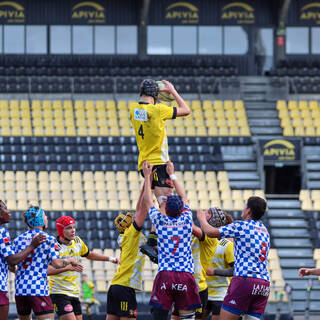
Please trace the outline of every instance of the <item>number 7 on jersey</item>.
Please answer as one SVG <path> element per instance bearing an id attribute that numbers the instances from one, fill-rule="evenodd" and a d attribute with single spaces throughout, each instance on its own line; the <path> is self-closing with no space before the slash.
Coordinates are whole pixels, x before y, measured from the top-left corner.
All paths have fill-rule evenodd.
<path id="1" fill-rule="evenodd" d="M 172 253 L 174 255 L 178 247 L 180 240 L 180 236 L 171 236 L 170 240 L 174 242 L 174 247 Z"/>

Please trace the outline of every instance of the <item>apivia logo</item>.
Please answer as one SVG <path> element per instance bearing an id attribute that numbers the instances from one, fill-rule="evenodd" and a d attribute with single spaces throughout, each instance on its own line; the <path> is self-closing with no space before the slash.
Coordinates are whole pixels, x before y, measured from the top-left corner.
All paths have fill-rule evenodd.
<path id="1" fill-rule="evenodd" d="M 270 141 L 266 140 L 261 140 L 262 150 L 264 160 L 288 161 L 295 161 L 300 159 L 300 142 L 297 140 L 293 140 L 293 139 L 289 141 L 284 139 L 275 139 Z"/>
<path id="2" fill-rule="evenodd" d="M 23 6 L 16 2 L 10 1 L 4 1 L 0 2 L 0 19 L 5 23 L 21 23 L 25 22 L 25 10 Z"/>
<path id="3" fill-rule="evenodd" d="M 310 3 L 304 6 L 300 9 L 300 20 L 311 22 L 316 24 L 320 24 L 320 2 L 310 2 Z"/>
<path id="4" fill-rule="evenodd" d="M 231 22 L 231 21 L 236 23 L 237 24 L 251 24 L 255 22 L 255 17 L 254 8 L 251 6 L 245 3 L 241 2 L 232 2 L 222 8 L 221 17 L 222 20 Z"/>
<path id="5" fill-rule="evenodd" d="M 142 109 L 136 109 L 135 107 L 134 112 L 134 119 L 138 121 L 148 121 L 148 115 L 146 110 Z"/>
<path id="6" fill-rule="evenodd" d="M 103 6 L 98 3 L 90 1 L 85 1 L 77 4 L 72 8 L 72 19 L 77 19 L 77 21 L 81 21 L 87 23 L 104 23 L 106 22 L 105 9 Z"/>
<path id="7" fill-rule="evenodd" d="M 188 2 L 175 2 L 167 7 L 166 10 L 166 14 L 165 19 L 172 20 L 170 21 L 174 20 L 181 23 L 182 24 L 195 24 L 199 23 L 199 9 L 194 5 Z"/>

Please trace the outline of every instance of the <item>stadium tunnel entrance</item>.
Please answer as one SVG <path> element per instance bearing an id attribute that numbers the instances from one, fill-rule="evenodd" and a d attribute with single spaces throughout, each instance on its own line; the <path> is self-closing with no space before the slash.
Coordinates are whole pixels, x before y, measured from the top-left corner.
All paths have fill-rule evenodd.
<path id="1" fill-rule="evenodd" d="M 301 187 L 301 170 L 300 165 L 285 165 L 277 163 L 273 165 L 264 165 L 265 183 L 265 192 L 268 194 L 299 194 Z"/>

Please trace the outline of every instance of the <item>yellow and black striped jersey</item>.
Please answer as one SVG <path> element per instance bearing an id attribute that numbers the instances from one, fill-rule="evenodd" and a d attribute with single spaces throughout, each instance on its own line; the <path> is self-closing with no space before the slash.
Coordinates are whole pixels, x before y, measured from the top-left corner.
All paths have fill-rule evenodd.
<path id="1" fill-rule="evenodd" d="M 80 289 L 80 273 L 75 271 L 68 271 L 55 275 L 50 276 L 49 283 L 49 290 L 50 294 L 63 294 L 74 297 L 79 297 Z M 86 245 L 80 237 L 76 236 L 74 240 L 72 240 L 70 244 L 67 245 L 59 242 L 59 254 L 61 258 L 68 258 L 73 257 L 80 262 L 80 257 L 84 257 L 88 255 L 89 251 Z"/>
<path id="2" fill-rule="evenodd" d="M 234 263 L 234 243 L 227 239 L 216 240 L 213 250 L 213 254 L 211 258 L 211 262 L 210 266 L 214 269 L 223 269 L 230 268 L 230 264 Z M 222 301 L 224 298 L 228 288 L 230 281 L 230 277 L 218 276 L 206 276 L 208 287 L 208 300 L 213 301 Z"/>

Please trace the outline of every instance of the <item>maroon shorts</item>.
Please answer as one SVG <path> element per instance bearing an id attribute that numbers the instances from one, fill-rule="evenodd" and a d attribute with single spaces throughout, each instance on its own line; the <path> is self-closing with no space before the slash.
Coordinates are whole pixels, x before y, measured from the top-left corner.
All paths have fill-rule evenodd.
<path id="1" fill-rule="evenodd" d="M 223 302 L 222 308 L 234 314 L 240 315 L 243 314 L 249 314 L 253 316 L 259 317 L 264 313 L 265 309 L 268 299 L 270 291 L 270 284 L 268 281 L 260 279 L 247 277 L 233 277 L 230 284 L 226 295 Z"/>
<path id="2" fill-rule="evenodd" d="M 9 305 L 9 296 L 7 291 L 0 291 L 0 306 Z"/>
<path id="3" fill-rule="evenodd" d="M 152 294 L 151 293 L 150 305 L 156 308 L 166 310 L 170 310 L 173 303 L 178 310 L 195 310 L 201 308 L 201 302 L 197 285 L 194 278 L 192 274 L 187 272 L 166 271 L 162 271 L 157 274 L 154 282 Z"/>
<path id="4" fill-rule="evenodd" d="M 53 305 L 50 297 L 48 296 L 15 296 L 16 306 L 18 315 L 25 316 L 23 315 L 28 315 L 33 311 L 35 315 L 39 315 L 53 313 L 54 311 Z"/>

